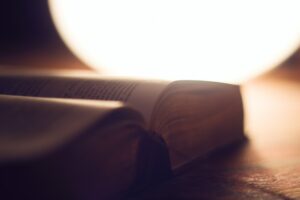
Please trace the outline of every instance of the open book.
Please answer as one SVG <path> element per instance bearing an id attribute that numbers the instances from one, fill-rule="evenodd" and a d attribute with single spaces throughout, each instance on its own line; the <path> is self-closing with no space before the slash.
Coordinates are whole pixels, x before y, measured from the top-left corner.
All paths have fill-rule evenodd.
<path id="1" fill-rule="evenodd" d="M 60 130 L 56 126 L 62 127 L 59 133 L 44 138 L 45 146 L 38 142 L 38 147 L 31 151 L 35 153 L 47 151 L 55 145 L 60 145 L 71 137 L 82 138 L 78 134 L 88 131 L 96 127 L 101 134 L 93 136 L 89 135 L 94 142 L 92 145 L 99 145 L 99 151 L 95 150 L 95 155 L 100 151 L 99 156 L 105 158 L 117 154 L 111 161 L 120 168 L 115 177 L 127 176 L 128 180 L 133 177 L 130 173 L 136 173 L 136 167 L 130 167 L 139 160 L 134 158 L 139 152 L 136 147 L 136 140 L 142 144 L 144 139 L 149 146 L 144 148 L 143 154 L 152 156 L 141 156 L 149 163 L 154 163 L 151 170 L 141 167 L 140 173 L 145 174 L 144 170 L 153 174 L 148 176 L 158 177 L 168 173 L 167 161 L 161 162 L 169 156 L 171 170 L 176 170 L 195 159 L 201 157 L 214 150 L 234 142 L 243 138 L 243 108 L 239 86 L 221 83 L 198 81 L 175 81 L 137 80 L 110 78 L 82 77 L 73 77 L 55 76 L 3 74 L 0 78 L 0 94 L 5 94 L 0 97 L 0 103 L 7 102 L 2 107 L 14 107 L 14 101 L 20 102 L 25 101 L 34 103 L 38 108 L 41 103 L 45 109 L 51 111 L 48 116 L 46 110 L 40 117 L 45 116 L 45 121 L 27 111 L 29 121 L 35 116 L 38 120 L 32 126 L 39 126 L 44 123 L 52 122 L 51 130 Z M 58 111 L 54 113 L 53 109 L 59 109 L 57 104 L 62 104 L 70 110 L 68 114 Z M 128 188 L 133 182 L 127 181 L 118 191 L 124 191 L 124 187 Z M 130 121 L 131 127 L 140 127 L 133 131 L 125 126 Z M 112 134 L 105 134 L 111 131 L 117 132 L 116 137 Z M 8 127 L 1 125 L 0 131 L 6 130 Z M 159 171 L 155 162 L 162 163 Z M 8 110 L 7 113 L 1 111 L 2 117 L 12 111 Z M 164 147 L 168 150 L 168 156 L 163 156 L 165 151 Z M 120 101 L 126 104 L 114 103 L 109 101 Z M 13 119 L 6 119 L 6 123 L 10 124 Z M 80 152 L 81 147 L 77 146 L 75 151 Z M 128 174 L 123 174 L 125 168 L 129 170 Z M 74 158 L 69 163 L 75 162 L 79 158 Z M 119 182 L 112 177 L 114 184 Z M 28 134 L 36 128 L 29 129 Z M 16 126 L 13 130 L 21 129 Z M 158 141 L 157 136 L 164 142 Z M 26 152 L 19 149 L 21 154 Z M 74 100 L 76 99 L 90 99 L 88 100 Z M 125 157 L 120 156 L 122 151 Z M 57 123 L 55 115 L 59 118 Z M 111 163 L 104 164 L 108 167 Z M 124 163 L 126 167 L 120 167 Z M 8 155 L 8 159 L 13 155 Z M 105 148 L 101 149 L 104 144 Z"/>

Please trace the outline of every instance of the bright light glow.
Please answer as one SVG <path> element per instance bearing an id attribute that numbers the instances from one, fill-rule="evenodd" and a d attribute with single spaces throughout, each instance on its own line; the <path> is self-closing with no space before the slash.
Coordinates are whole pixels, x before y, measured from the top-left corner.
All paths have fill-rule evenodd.
<path id="1" fill-rule="evenodd" d="M 246 1 L 236 0 L 126 0 L 50 0 L 49 5 L 56 25 L 65 42 L 73 51 L 79 57 L 88 64 L 110 75 L 117 75 L 173 79 L 196 79 L 232 82 L 239 82 L 269 69 L 278 64 L 295 50 L 300 41 L 300 0 L 250 0 Z"/>

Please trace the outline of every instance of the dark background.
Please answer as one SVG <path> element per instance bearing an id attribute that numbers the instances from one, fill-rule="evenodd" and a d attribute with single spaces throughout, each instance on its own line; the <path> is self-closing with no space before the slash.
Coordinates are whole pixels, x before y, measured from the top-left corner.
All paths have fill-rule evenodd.
<path id="1" fill-rule="evenodd" d="M 1 0 L 0 7 L 0 16 L 1 28 L 0 39 L 1 45 L 0 47 L 1 53 L 11 53 L 22 52 L 28 50 L 39 50 L 47 48 L 65 48 L 55 28 L 51 19 L 50 12 L 48 8 L 48 4 L 46 0 Z"/>
<path id="2" fill-rule="evenodd" d="M 47 68 L 60 69 L 89 69 L 86 65 L 77 59 L 68 49 L 63 42 L 55 28 L 50 13 L 47 0 L 0 0 L 0 69 L 19 69 L 36 68 L 43 69 Z"/>

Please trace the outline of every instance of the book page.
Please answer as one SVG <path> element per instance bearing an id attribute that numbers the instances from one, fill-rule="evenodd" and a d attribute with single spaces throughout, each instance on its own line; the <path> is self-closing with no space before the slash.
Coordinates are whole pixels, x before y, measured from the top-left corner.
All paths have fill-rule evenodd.
<path id="1" fill-rule="evenodd" d="M 126 102 L 141 113 L 145 119 L 148 125 L 149 124 L 154 107 L 161 94 L 170 82 L 164 81 L 151 81 L 110 78 L 107 77 L 103 78 L 89 78 L 49 76 L 24 76 L 20 75 L 16 76 L 10 75 L 0 75 L 0 94 L 5 94 L 29 96 L 51 97 L 70 98 L 87 99 L 110 100 L 114 100 Z"/>
<path id="2" fill-rule="evenodd" d="M 169 152 L 173 169 L 178 169 L 186 164 L 219 148 L 244 138 L 243 127 L 243 106 L 239 86 L 221 83 L 202 81 L 175 81 L 169 85 L 168 89 L 164 93 L 157 106 L 153 115 L 155 119 L 152 127 L 157 132 L 165 139 Z"/>
<path id="3" fill-rule="evenodd" d="M 165 81 L 146 81 L 144 82 L 140 82 L 133 91 L 128 100 L 128 103 L 141 112 L 144 117 L 146 122 L 147 122 L 148 128 L 150 128 L 150 122 L 152 119 L 154 109 L 160 98 L 165 90 L 169 84 L 169 82 Z"/>
<path id="4" fill-rule="evenodd" d="M 0 122 L 0 160 L 4 160 L 7 158 L 13 158 L 33 156 L 39 156 L 34 154 L 42 154 L 46 151 L 50 151 L 58 146 L 82 133 L 82 131 L 86 130 L 98 123 L 107 116 L 107 114 L 114 110 L 123 106 L 120 102 L 101 102 L 100 104 L 92 101 L 76 100 L 71 100 L 38 98 L 4 95 L 0 95 Z M 129 114 L 128 118 L 132 116 Z"/>
<path id="5" fill-rule="evenodd" d="M 159 138 L 154 137 L 144 129 L 144 121 L 139 113 L 119 102 L 105 101 L 81 100 L 0 95 L 0 174 L 1 196 L 5 199 L 49 199 L 49 197 L 56 199 L 95 199 L 94 197 L 101 199 L 119 199 L 132 191 L 136 191 L 157 181 L 165 180 L 170 174 L 169 160 L 166 148 Z M 42 186 L 51 190 L 38 189 Z"/>

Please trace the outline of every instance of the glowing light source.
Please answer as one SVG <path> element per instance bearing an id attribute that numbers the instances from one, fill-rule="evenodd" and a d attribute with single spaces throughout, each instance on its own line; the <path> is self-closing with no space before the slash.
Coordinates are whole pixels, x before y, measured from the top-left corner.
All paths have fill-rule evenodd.
<path id="1" fill-rule="evenodd" d="M 88 64 L 108 74 L 144 77 L 150 77 L 170 79 L 196 79 L 232 82 L 238 82 L 254 76 L 275 66 L 295 50 L 300 41 L 300 0 L 251 0 L 247 1 L 233 0 L 222 1 L 218 0 L 125 0 L 50 0 L 49 5 L 56 25 L 62 37 L 75 54 Z"/>

